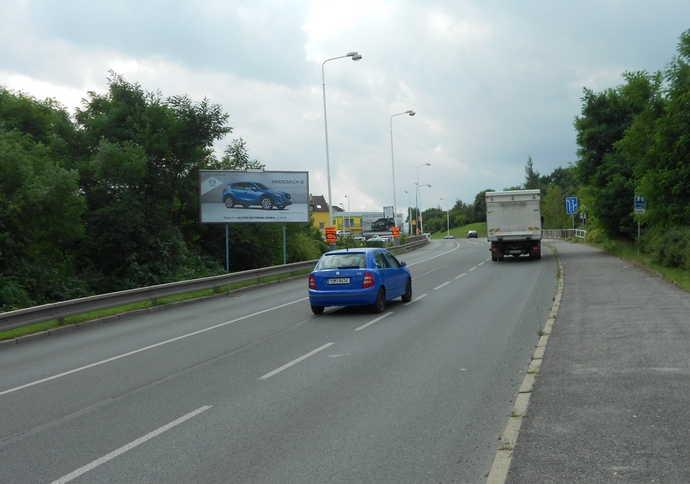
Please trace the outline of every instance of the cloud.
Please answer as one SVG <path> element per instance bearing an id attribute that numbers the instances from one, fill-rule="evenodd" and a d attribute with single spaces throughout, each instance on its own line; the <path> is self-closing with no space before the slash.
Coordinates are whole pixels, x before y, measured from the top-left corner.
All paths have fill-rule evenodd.
<path id="1" fill-rule="evenodd" d="M 402 208 L 410 202 L 406 192 L 416 180 L 418 165 L 432 164 L 419 170 L 421 182 L 433 184 L 423 195 L 424 206 L 437 205 L 440 197 L 471 202 L 479 190 L 522 184 L 528 155 L 542 175 L 576 160 L 574 118 L 579 114 L 583 87 L 600 90 L 620 84 L 625 71 L 662 69 L 670 62 L 690 14 L 690 3 L 678 0 L 584 0 L 577 2 L 447 0 L 299 1 L 263 0 L 83 1 L 5 0 L 0 6 L 0 84 L 44 98 L 54 97 L 73 110 L 88 91 L 106 92 L 109 69 L 150 91 L 160 90 L 164 96 L 186 94 L 199 101 L 206 97 L 224 107 L 234 132 L 215 147 L 220 154 L 232 138 L 244 138 L 250 155 L 274 170 L 310 171 L 310 191 L 326 195 L 327 189 L 323 86 L 325 80 L 333 203 L 350 203 L 353 209 L 375 211 L 393 202 L 390 116 L 411 109 L 418 114 L 393 118 L 396 200 Z M 352 51 L 364 55 L 358 63 L 346 58 L 324 62 Z"/>

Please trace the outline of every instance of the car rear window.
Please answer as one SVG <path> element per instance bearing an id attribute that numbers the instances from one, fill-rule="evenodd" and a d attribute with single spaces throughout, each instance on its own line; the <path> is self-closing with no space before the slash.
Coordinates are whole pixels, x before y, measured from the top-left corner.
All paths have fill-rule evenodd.
<path id="1" fill-rule="evenodd" d="M 347 254 L 333 254 L 331 255 L 327 254 L 323 255 L 315 268 L 316 270 L 333 269 L 358 268 L 365 268 L 365 253 L 349 253 Z"/>

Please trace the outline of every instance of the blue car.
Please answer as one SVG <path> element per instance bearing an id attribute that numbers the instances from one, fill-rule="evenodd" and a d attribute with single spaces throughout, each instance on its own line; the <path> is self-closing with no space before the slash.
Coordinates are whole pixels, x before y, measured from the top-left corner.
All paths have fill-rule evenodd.
<path id="1" fill-rule="evenodd" d="M 375 313 L 383 312 L 387 301 L 400 296 L 403 302 L 410 302 L 412 298 L 412 277 L 404 262 L 399 261 L 392 253 L 382 248 L 363 248 L 329 251 L 322 256 L 309 276 L 309 299 L 313 314 L 322 314 L 327 306 L 370 306 Z"/>
<path id="2" fill-rule="evenodd" d="M 232 208 L 237 205 L 248 208 L 252 205 L 259 205 L 262 209 L 269 210 L 275 207 L 281 210 L 292 204 L 290 193 L 273 190 L 258 182 L 234 182 L 227 185 L 222 194 L 222 200 L 227 208 Z"/>

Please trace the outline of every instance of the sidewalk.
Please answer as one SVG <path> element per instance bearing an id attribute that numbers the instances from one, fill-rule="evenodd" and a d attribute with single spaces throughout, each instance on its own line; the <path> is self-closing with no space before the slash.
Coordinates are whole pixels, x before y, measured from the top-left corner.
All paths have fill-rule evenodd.
<path id="1" fill-rule="evenodd" d="M 628 262 L 584 245 L 558 241 L 546 241 L 559 251 L 564 275 L 562 299 L 518 435 L 506 480 L 506 484 L 581 483 L 690 483 L 690 295 L 655 275 Z"/>

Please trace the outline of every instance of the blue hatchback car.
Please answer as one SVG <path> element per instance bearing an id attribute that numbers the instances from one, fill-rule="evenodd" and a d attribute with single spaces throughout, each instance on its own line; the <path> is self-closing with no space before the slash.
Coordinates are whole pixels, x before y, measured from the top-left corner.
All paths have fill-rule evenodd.
<path id="1" fill-rule="evenodd" d="M 262 209 L 269 210 L 275 207 L 281 210 L 292 204 L 291 196 L 289 193 L 270 189 L 261 183 L 242 181 L 228 184 L 224 190 L 222 196 L 222 200 L 227 208 L 232 208 L 238 204 L 247 209 L 252 205 L 259 205 Z"/>
<path id="2" fill-rule="evenodd" d="M 410 302 L 412 298 L 412 277 L 404 262 L 399 261 L 392 253 L 382 248 L 363 248 L 329 251 L 322 256 L 309 276 L 309 300 L 314 314 L 322 314 L 326 306 L 370 306 L 374 312 L 383 312 L 387 301 L 400 296 L 403 302 Z"/>

